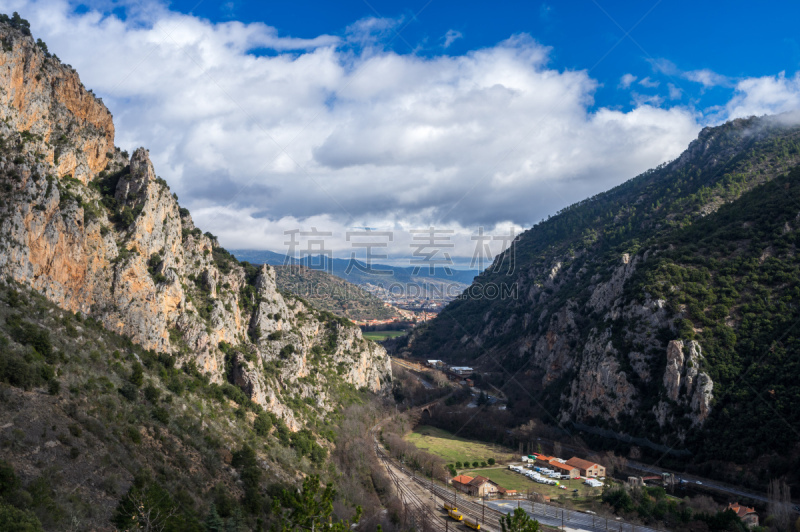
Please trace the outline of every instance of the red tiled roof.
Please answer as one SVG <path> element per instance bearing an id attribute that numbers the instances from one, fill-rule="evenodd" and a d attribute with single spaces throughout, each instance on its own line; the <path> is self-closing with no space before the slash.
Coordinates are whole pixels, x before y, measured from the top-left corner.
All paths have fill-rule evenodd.
<path id="1" fill-rule="evenodd" d="M 479 475 L 475 477 L 468 483 L 472 486 L 476 486 L 477 487 L 482 485 L 487 482 L 492 482 L 487 478 Z"/>
<path id="2" fill-rule="evenodd" d="M 465 485 L 470 483 L 473 479 L 474 478 L 466 475 L 460 475 L 452 479 L 452 482 L 457 483 L 463 484 Z"/>
<path id="3" fill-rule="evenodd" d="M 598 464 L 576 457 L 573 457 L 567 460 L 566 464 L 577 468 L 586 470 Z"/>
<path id="4" fill-rule="evenodd" d="M 570 466 L 553 460 L 549 462 L 550 465 L 557 469 L 559 469 L 566 472 L 570 472 L 577 468 L 574 466 Z"/>
<path id="5" fill-rule="evenodd" d="M 732 510 L 741 518 L 749 514 L 756 513 L 755 509 L 748 507 L 744 506 L 740 506 L 738 502 L 734 503 L 729 503 L 727 508 Z"/>
<path id="6" fill-rule="evenodd" d="M 507 494 L 516 494 L 517 492 L 517 490 L 511 489 L 507 489 L 503 487 L 498 485 L 498 490 L 500 493 Z"/>

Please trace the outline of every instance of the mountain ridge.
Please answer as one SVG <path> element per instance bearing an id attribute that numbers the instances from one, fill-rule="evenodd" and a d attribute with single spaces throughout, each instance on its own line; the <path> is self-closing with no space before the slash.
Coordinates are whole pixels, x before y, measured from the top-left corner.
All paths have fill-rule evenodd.
<path id="1" fill-rule="evenodd" d="M 112 144 L 114 132 L 110 111 L 80 83 L 77 73 L 35 43 L 32 37 L 6 25 L 0 25 L 0 37 L 5 45 L 0 61 L 5 92 L 0 97 L 0 129 L 3 151 L 0 167 L 5 194 L 0 212 L 0 273 L 35 289 L 62 308 L 99 319 L 108 329 L 127 335 L 146 349 L 173 354 L 180 365 L 192 360 L 216 383 L 231 379 L 257 402 L 282 418 L 296 431 L 303 424 L 287 406 L 294 394 L 314 398 L 322 412 L 334 409 L 326 388 L 340 378 L 353 385 L 380 392 L 392 378 L 388 359 L 383 348 L 362 338 L 360 330 L 350 322 L 312 308 L 278 291 L 273 268 L 244 266 L 219 245 L 214 236 L 195 228 L 188 210 L 181 208 L 166 182 L 157 176 L 146 149 L 138 148 L 130 157 Z M 315 382 L 297 381 L 315 374 Z"/>
<path id="2" fill-rule="evenodd" d="M 739 370 L 726 370 L 731 351 L 745 353 L 749 342 L 770 346 L 766 339 L 756 340 L 746 318 L 755 293 L 766 297 L 772 342 L 780 339 L 775 325 L 782 322 L 778 289 L 772 280 L 743 273 L 737 253 L 763 264 L 774 264 L 776 279 L 791 279 L 799 208 L 791 213 L 800 159 L 800 131 L 793 115 L 735 120 L 714 128 L 705 128 L 680 157 L 594 197 L 575 204 L 525 232 L 476 279 L 471 291 L 480 295 L 487 285 L 515 285 L 519 298 L 502 300 L 465 295 L 448 305 L 433 322 L 416 332 L 401 351 L 415 356 L 481 365 L 514 391 L 520 420 L 532 415 L 569 428 L 571 422 L 615 431 L 622 435 L 651 438 L 657 444 L 700 453 L 694 460 L 710 460 L 699 443 L 735 430 L 740 439 L 744 418 L 753 424 L 758 409 L 740 399 L 732 402 L 730 389 L 759 400 L 736 381 Z M 751 460 L 793 447 L 778 432 L 751 428 L 750 445 L 742 454 L 744 444 L 730 438 L 715 439 L 714 453 L 730 461 L 745 455 Z M 758 226 L 741 211 L 738 229 L 727 226 L 738 205 L 754 205 L 753 218 L 778 229 L 757 229 L 764 243 L 745 236 Z M 704 236 L 692 230 L 703 226 L 706 235 L 718 234 L 714 221 L 728 231 L 699 251 Z M 794 388 L 774 389 L 785 401 L 798 400 Z M 757 287 L 733 288 L 748 279 L 758 278 Z M 725 431 L 718 421 L 724 415 L 732 427 Z M 789 191 L 790 197 L 783 199 L 775 183 Z M 796 423 L 792 414 L 782 410 L 783 419 Z M 748 416 L 729 416 L 731 407 Z M 737 357 L 756 361 L 754 353 Z M 791 306 L 782 310 L 794 316 Z M 697 242 L 685 241 L 690 233 Z"/>

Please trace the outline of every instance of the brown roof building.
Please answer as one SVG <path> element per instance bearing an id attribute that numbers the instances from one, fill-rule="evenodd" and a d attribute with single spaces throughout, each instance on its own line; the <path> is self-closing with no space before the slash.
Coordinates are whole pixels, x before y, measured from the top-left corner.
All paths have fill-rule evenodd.
<path id="1" fill-rule="evenodd" d="M 470 493 L 470 488 L 469 484 L 474 478 L 466 475 L 460 475 L 455 477 L 451 481 L 452 485 L 456 488 L 464 493 Z"/>
<path id="2" fill-rule="evenodd" d="M 737 502 L 735 503 L 730 503 L 726 509 L 734 511 L 741 520 L 749 527 L 755 527 L 759 525 L 759 518 L 754 508 L 742 506 Z"/>
<path id="3" fill-rule="evenodd" d="M 469 483 L 469 493 L 472 495 L 481 497 L 488 496 L 497 496 L 499 489 L 499 485 L 487 478 L 479 475 L 472 479 Z"/>
<path id="4" fill-rule="evenodd" d="M 517 490 L 503 488 L 502 486 L 498 486 L 498 492 L 501 497 L 516 496 L 517 494 Z"/>
<path id="5" fill-rule="evenodd" d="M 553 460 L 549 462 L 549 466 L 555 471 L 563 475 L 569 475 L 570 478 L 575 478 L 581 475 L 578 468 Z"/>
<path id="6" fill-rule="evenodd" d="M 578 469 L 581 476 L 589 478 L 594 477 L 605 477 L 606 473 L 606 470 L 604 466 L 575 457 L 574 457 L 566 461 L 566 465 L 571 466 Z"/>

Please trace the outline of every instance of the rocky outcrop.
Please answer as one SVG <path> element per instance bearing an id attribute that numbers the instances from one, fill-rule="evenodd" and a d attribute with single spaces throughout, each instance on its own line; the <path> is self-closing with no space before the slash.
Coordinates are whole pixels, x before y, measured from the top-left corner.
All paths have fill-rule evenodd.
<path id="1" fill-rule="evenodd" d="M 114 128 L 111 114 L 101 100 L 85 89 L 76 72 L 60 63 L 57 58 L 44 54 L 30 37 L 5 25 L 0 28 L 0 38 L 5 46 L 0 58 L 0 116 L 13 131 L 25 134 L 25 150 L 38 153 L 51 167 L 52 172 L 58 177 L 71 175 L 85 184 L 106 167 L 114 151 Z"/>
<path id="2" fill-rule="evenodd" d="M 362 338 L 360 330 L 351 323 L 310 307 L 278 290 L 273 269 L 265 266 L 254 276 L 221 248 L 214 237 L 197 229 L 164 180 L 157 176 L 146 149 L 139 148 L 129 158 L 113 146 L 114 130 L 109 111 L 81 83 L 76 73 L 39 49 L 30 37 L 0 24 L 0 37 L 6 45 L 0 56 L 0 115 L 6 120 L 1 122 L 0 185 L 5 189 L 0 208 L 0 274 L 32 287 L 63 308 L 96 318 L 109 329 L 128 336 L 147 349 L 175 354 L 181 364 L 192 361 L 214 381 L 232 380 L 254 400 L 285 419 L 293 429 L 303 425 L 303 414 L 290 407 L 298 400 L 312 400 L 322 414 L 334 409 L 336 390 L 344 385 L 381 392 L 391 378 L 389 359 L 381 347 Z M 225 374 L 227 356 L 233 372 Z"/>
<path id="3" fill-rule="evenodd" d="M 668 399 L 673 402 L 689 406 L 692 412 L 691 417 L 693 425 L 701 424 L 709 416 L 713 395 L 713 381 L 706 373 L 700 372 L 702 360 L 702 352 L 700 344 L 693 340 L 686 342 L 679 340 L 673 340 L 668 343 L 666 357 L 667 361 L 663 379 L 663 383 Z M 662 425 L 666 422 L 666 415 L 659 415 L 659 420 Z M 658 405 L 656 409 L 661 412 L 665 411 L 664 406 Z"/>
<path id="4" fill-rule="evenodd" d="M 619 353 L 611 344 L 609 332 L 599 334 L 593 330 L 589 340 L 585 343 L 577 378 L 573 380 L 567 401 L 571 408 L 562 412 L 562 419 L 589 419 L 599 416 L 617 421 L 621 414 L 630 412 L 636 403 L 636 390 L 628 380 L 617 359 Z"/>

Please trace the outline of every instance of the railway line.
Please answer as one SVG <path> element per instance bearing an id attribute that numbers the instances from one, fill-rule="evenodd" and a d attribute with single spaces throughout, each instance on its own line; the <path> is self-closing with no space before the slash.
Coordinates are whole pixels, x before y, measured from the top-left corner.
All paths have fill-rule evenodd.
<path id="1" fill-rule="evenodd" d="M 381 447 L 379 443 L 375 441 L 376 454 L 383 465 L 395 487 L 404 509 L 405 518 L 406 522 L 413 522 L 418 530 L 427 532 L 445 531 L 449 528 L 445 523 L 442 515 L 431 508 L 414 490 L 409 488 L 399 476 L 395 470 L 396 466 Z"/>
<path id="2" fill-rule="evenodd" d="M 377 457 L 385 468 L 396 490 L 404 509 L 406 522 L 413 522 L 418 530 L 428 532 L 469 530 L 465 523 L 454 520 L 437 508 L 441 508 L 444 502 L 455 503 L 459 513 L 474 523 L 481 523 L 480 530 L 495 532 L 500 528 L 491 525 L 487 526 L 483 522 L 495 523 L 504 513 L 475 503 L 444 488 L 408 470 L 389 456 L 378 441 L 377 434 L 380 422 L 371 431 Z M 433 495 L 431 503 L 426 501 L 408 485 L 408 479 Z M 401 478 L 397 471 L 407 475 L 407 479 Z"/>

